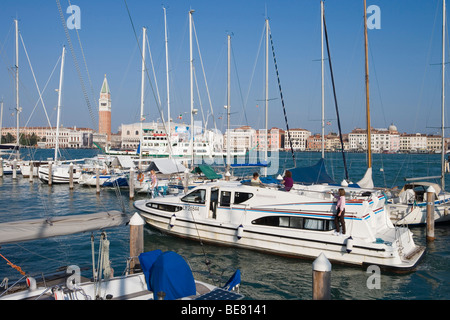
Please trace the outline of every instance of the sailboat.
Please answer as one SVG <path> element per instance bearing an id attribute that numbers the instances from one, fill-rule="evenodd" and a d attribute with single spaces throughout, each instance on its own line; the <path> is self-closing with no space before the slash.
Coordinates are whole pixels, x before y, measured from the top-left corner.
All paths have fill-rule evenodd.
<path id="1" fill-rule="evenodd" d="M 443 14 L 442 27 L 442 78 L 441 111 L 441 142 L 441 175 L 428 177 L 410 178 L 405 179 L 407 182 L 401 190 L 391 191 L 392 196 L 387 205 L 392 221 L 399 224 L 417 225 L 426 224 L 427 210 L 427 202 L 434 202 L 434 221 L 438 223 L 450 221 L 450 193 L 445 191 L 445 130 L 444 116 L 445 98 L 445 58 L 446 12 L 446 1 L 444 0 L 442 10 Z M 441 185 L 426 181 L 435 178 L 441 179 Z M 427 199 L 427 192 L 433 193 L 433 199 Z"/>
<path id="2" fill-rule="evenodd" d="M 64 45 L 63 48 L 61 62 L 60 79 L 59 83 L 58 96 L 57 119 L 57 123 L 55 140 L 55 144 L 54 165 L 53 163 L 50 170 L 50 165 L 44 165 L 39 167 L 38 172 L 39 179 L 44 182 L 48 183 L 50 178 L 49 174 L 52 169 L 51 175 L 52 183 L 59 183 L 57 184 L 69 183 L 71 174 L 69 170 L 72 170 L 73 181 L 77 182 L 81 175 L 81 169 L 76 165 L 70 166 L 69 164 L 65 164 L 58 162 L 59 144 L 59 136 L 60 116 L 62 96 L 62 88 L 64 72 L 65 54 L 66 50 Z"/>
<path id="3" fill-rule="evenodd" d="M 384 208 L 386 196 L 379 190 L 346 187 L 347 196 L 347 234 L 335 236 L 334 216 L 336 209 L 334 194 L 338 187 L 327 184 L 316 184 L 309 186 L 295 185 L 288 193 L 274 186 L 251 186 L 229 181 L 213 181 L 196 187 L 186 194 L 178 196 L 134 201 L 134 206 L 150 226 L 170 235 L 216 244 L 261 251 L 272 254 L 315 259 L 323 252 L 330 261 L 356 266 L 377 265 L 383 268 L 403 271 L 414 269 L 424 252 L 424 248 L 415 244 L 408 228 L 394 228 Z"/>

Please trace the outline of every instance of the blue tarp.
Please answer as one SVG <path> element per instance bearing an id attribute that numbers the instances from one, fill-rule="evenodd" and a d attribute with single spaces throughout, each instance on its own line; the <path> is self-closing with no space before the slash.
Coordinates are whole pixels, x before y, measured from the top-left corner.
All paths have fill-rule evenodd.
<path id="1" fill-rule="evenodd" d="M 335 184 L 335 182 L 328 174 L 325 167 L 324 159 L 322 157 L 315 165 L 308 167 L 299 167 L 288 170 L 291 171 L 293 180 L 297 183 L 308 184 L 319 184 L 324 183 Z"/>
<path id="2" fill-rule="evenodd" d="M 196 294 L 196 288 L 195 281 L 190 268 L 184 259 L 175 252 L 169 251 L 162 253 L 161 249 L 145 253 L 144 253 L 139 256 L 140 263 L 146 279 L 148 290 L 152 291 L 156 295 L 160 292 L 164 292 L 165 294 L 164 300 L 173 300 Z"/>
<path id="3" fill-rule="evenodd" d="M 280 184 L 280 181 L 273 177 L 260 177 L 260 181 L 264 184 Z M 241 180 L 241 184 L 247 184 L 251 182 L 251 179 Z"/>

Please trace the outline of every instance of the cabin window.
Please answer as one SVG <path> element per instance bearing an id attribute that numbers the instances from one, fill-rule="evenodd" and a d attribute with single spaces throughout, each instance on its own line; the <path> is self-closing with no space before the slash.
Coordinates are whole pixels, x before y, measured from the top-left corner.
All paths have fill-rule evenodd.
<path id="1" fill-rule="evenodd" d="M 222 206 L 229 207 L 231 202 L 231 192 L 227 191 L 223 191 L 221 192 L 220 205 Z"/>
<path id="2" fill-rule="evenodd" d="M 184 202 L 201 204 L 205 204 L 206 194 L 206 190 L 204 189 L 199 189 L 193 191 L 182 198 L 180 199 Z"/>
<path id="3" fill-rule="evenodd" d="M 147 203 L 146 206 L 151 208 L 163 211 L 172 212 L 177 212 L 182 210 L 182 207 L 178 206 L 164 204 L 154 203 Z"/>
<path id="4" fill-rule="evenodd" d="M 239 192 L 235 192 L 234 201 L 235 204 L 239 204 L 244 202 L 248 200 L 253 197 L 253 194 L 251 193 Z"/>
<path id="5" fill-rule="evenodd" d="M 321 231 L 329 231 L 335 228 L 333 220 L 317 219 L 288 216 L 269 216 L 267 217 L 263 217 L 252 221 L 252 224 L 269 226 L 290 228 L 297 229 L 301 229 Z"/>

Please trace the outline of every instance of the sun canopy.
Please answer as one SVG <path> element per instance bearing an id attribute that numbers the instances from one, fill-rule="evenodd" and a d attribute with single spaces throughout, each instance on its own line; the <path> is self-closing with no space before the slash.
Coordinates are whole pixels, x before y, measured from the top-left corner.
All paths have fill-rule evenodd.
<path id="1" fill-rule="evenodd" d="M 110 211 L 91 214 L 74 215 L 66 216 L 58 216 L 45 219 L 35 219 L 1 223 L 0 226 L 0 244 L 5 244 L 47 238 L 56 236 L 67 235 L 115 227 L 127 224 L 129 221 L 129 216 L 118 211 Z"/>
<path id="2" fill-rule="evenodd" d="M 196 167 L 195 167 L 192 173 L 203 174 L 208 179 L 213 180 L 222 178 L 222 175 L 216 173 L 210 166 L 206 165 L 200 165 Z"/>
<path id="3" fill-rule="evenodd" d="M 180 163 L 177 161 L 173 159 L 154 159 L 147 169 L 146 171 L 156 170 L 154 171 L 157 172 L 164 174 L 168 174 L 181 173 L 185 172 L 186 168 Z"/>
<path id="4" fill-rule="evenodd" d="M 315 165 L 307 167 L 297 167 L 288 171 L 291 171 L 293 180 L 297 183 L 308 184 L 323 184 L 321 183 L 335 184 L 335 182 L 328 174 L 325 167 L 324 159 L 322 157 Z"/>

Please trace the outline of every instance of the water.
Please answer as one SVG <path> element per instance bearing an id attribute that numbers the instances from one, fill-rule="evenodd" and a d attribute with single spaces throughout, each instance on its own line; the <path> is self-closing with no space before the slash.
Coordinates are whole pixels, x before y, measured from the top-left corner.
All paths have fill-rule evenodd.
<path id="1" fill-rule="evenodd" d="M 196 277 L 209 282 L 218 281 L 223 284 L 237 268 L 242 272 L 241 292 L 249 299 L 270 300 L 310 300 L 312 296 L 312 261 L 275 256 L 248 250 L 215 246 L 168 236 L 145 226 L 145 251 L 158 249 L 176 251 L 188 260 Z M 410 299 L 417 300 L 450 299 L 450 249 L 447 244 L 450 239 L 450 225 L 437 226 L 435 230 L 436 240 L 429 245 L 425 240 L 425 227 L 411 228 L 417 244 L 429 246 L 416 271 L 406 274 L 381 272 L 380 289 L 369 289 L 367 284 L 370 276 L 366 269 L 332 265 L 331 294 L 333 300 L 364 299 L 399 300 Z M 0 179 L 0 222 L 73 214 L 90 213 L 108 210 L 120 210 L 120 202 L 114 191 L 102 190 L 98 196 L 93 188 L 78 186 L 71 192 L 67 185 L 55 185 L 51 188 L 35 179 L 33 184 L 20 176 L 15 181 L 9 175 Z M 83 275 L 91 277 L 91 234 L 82 234 L 1 246 L 0 254 L 29 273 L 50 272 L 59 267 L 74 264 L 87 268 Z M 440 175 L 440 156 L 435 154 L 409 155 L 383 155 L 375 154 L 373 159 L 374 181 L 377 186 L 386 187 L 401 186 L 405 176 L 429 176 Z M 116 275 L 122 274 L 129 251 L 129 227 L 120 227 L 106 231 L 110 242 L 110 258 Z M 346 154 L 350 179 L 357 181 L 363 176 L 366 167 L 364 154 Z M 341 154 L 326 154 L 327 172 L 338 182 L 344 178 L 344 173 Z M 0 256 L 0 280 L 8 276 L 10 283 L 21 276 L 19 272 L 12 268 Z M 313 165 L 320 157 L 320 153 L 296 153 L 298 166 Z M 94 150 L 69 150 L 67 158 L 80 158 L 93 156 L 98 152 Z M 280 169 L 292 166 L 291 153 L 281 153 Z M 123 190 L 121 197 L 129 214 L 134 212 L 127 190 Z M 37 160 L 53 156 L 48 150 L 38 150 L 32 157 Z M 94 233 L 96 257 L 97 257 L 99 234 Z M 206 258 L 212 263 L 208 267 L 204 262 Z M 139 194 L 135 200 L 145 197 Z"/>

